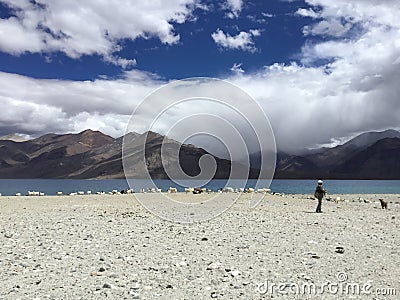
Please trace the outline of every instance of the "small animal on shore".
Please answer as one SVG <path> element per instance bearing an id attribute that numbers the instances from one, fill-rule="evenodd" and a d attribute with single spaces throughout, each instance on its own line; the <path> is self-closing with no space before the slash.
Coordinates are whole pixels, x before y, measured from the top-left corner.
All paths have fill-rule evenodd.
<path id="1" fill-rule="evenodd" d="M 381 204 L 382 209 L 387 209 L 388 203 L 389 202 L 382 200 L 384 199 L 379 199 L 379 200 Z"/>

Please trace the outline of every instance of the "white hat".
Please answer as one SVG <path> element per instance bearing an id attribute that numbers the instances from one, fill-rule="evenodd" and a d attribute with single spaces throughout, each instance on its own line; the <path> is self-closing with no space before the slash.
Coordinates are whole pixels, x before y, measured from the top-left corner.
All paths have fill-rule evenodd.
<path id="1" fill-rule="evenodd" d="M 318 184 L 322 184 L 324 182 L 322 180 L 318 180 Z"/>

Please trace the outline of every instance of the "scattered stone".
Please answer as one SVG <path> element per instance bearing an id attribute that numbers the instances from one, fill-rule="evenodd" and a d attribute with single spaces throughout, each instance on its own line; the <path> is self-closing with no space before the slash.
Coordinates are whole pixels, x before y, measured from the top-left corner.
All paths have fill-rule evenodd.
<path id="1" fill-rule="evenodd" d="M 238 270 L 234 270 L 230 272 L 230 273 L 232 277 L 236 277 L 240 275 L 242 273 Z"/>
<path id="2" fill-rule="evenodd" d="M 207 268 L 207 270 L 209 270 L 218 269 L 222 267 L 222 264 L 219 262 L 212 262 L 214 263 L 210 263 Z"/>
<path id="3" fill-rule="evenodd" d="M 139 293 L 133 290 L 131 290 L 130 289 L 129 294 L 132 298 L 133 299 L 139 299 L 140 297 Z"/>
<path id="4" fill-rule="evenodd" d="M 337 246 L 335 252 L 341 254 L 345 253 L 344 252 L 344 248 L 340 246 Z"/>
<path id="5" fill-rule="evenodd" d="M 208 238 L 204 237 L 200 240 L 203 241 L 208 241 Z"/>
<path id="6" fill-rule="evenodd" d="M 105 283 L 103 284 L 103 288 L 110 289 L 114 288 L 113 287 L 111 284 Z"/>
<path id="7" fill-rule="evenodd" d="M 103 267 L 100 267 L 99 270 L 99 272 L 104 272 L 107 270 Z"/>
<path id="8" fill-rule="evenodd" d="M 180 263 L 179 261 L 179 266 L 183 266 L 182 267 L 189 265 L 184 261 L 181 261 Z"/>
<path id="9" fill-rule="evenodd" d="M 138 283 L 134 283 L 131 287 L 131 289 L 136 290 L 138 290 L 140 286 Z"/>

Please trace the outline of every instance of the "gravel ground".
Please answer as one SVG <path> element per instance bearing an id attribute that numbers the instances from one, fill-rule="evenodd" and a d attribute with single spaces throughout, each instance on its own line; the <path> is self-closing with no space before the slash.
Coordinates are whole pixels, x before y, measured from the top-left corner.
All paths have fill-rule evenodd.
<path id="1" fill-rule="evenodd" d="M 234 206 L 220 216 L 205 222 L 186 225 L 168 222 L 157 217 L 142 207 L 132 195 L 108 195 L 44 197 L 0 197 L 0 299 L 214 299 L 268 299 L 272 298 L 293 299 L 400 299 L 400 200 L 399 195 L 341 195 L 341 202 L 324 201 L 322 214 L 315 213 L 316 201 L 307 199 L 308 195 L 268 195 L 256 209 L 248 208 L 249 195 L 243 194 Z M 174 197 L 183 201 L 196 197 L 196 201 L 209 196 L 178 193 Z M 384 198 L 390 203 L 387 210 L 381 209 L 378 198 Z M 315 286 L 317 294 L 303 290 L 306 285 Z M 360 286 L 360 293 L 348 288 L 351 283 Z M 162 195 L 152 193 L 151 197 L 159 197 L 162 206 Z M 339 195 L 330 195 L 334 199 Z M 324 284 L 324 293 L 320 294 Z"/>

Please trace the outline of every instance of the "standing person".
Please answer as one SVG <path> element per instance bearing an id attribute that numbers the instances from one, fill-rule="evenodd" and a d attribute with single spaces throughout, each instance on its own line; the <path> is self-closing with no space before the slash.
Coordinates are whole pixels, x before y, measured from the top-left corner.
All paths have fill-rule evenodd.
<path id="1" fill-rule="evenodd" d="M 321 208 L 322 204 L 322 200 L 326 193 L 326 191 L 323 187 L 323 182 L 322 180 L 318 180 L 318 184 L 315 191 L 314 196 L 314 197 L 318 199 L 318 205 L 316 209 L 317 214 L 318 213 L 322 213 Z"/>

